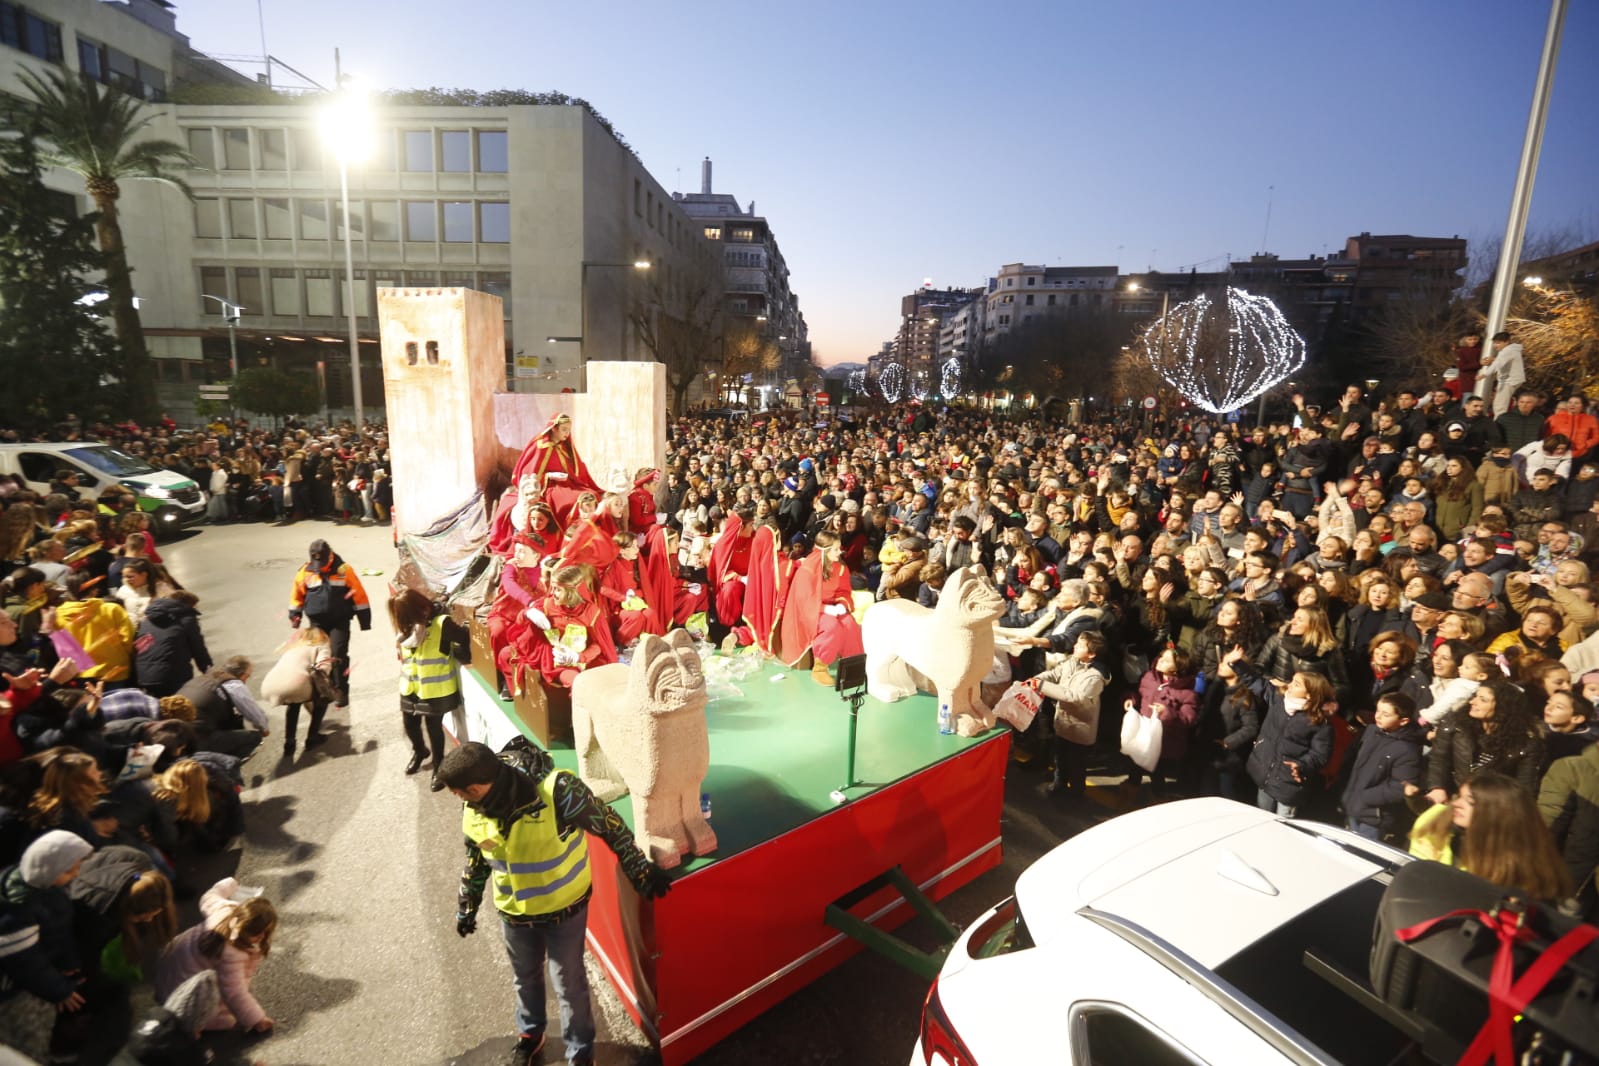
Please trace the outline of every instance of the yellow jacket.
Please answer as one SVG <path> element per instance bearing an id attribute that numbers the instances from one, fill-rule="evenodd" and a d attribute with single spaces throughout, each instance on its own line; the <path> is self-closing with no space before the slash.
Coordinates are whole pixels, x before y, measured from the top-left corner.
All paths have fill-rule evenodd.
<path id="1" fill-rule="evenodd" d="M 1445 803 L 1434 805 L 1418 817 L 1411 830 L 1409 853 L 1416 858 L 1438 862 L 1448 865 L 1456 865 L 1452 849 L 1453 822 L 1451 805 Z"/>
<path id="2" fill-rule="evenodd" d="M 125 609 L 118 604 L 96 598 L 80 601 L 69 601 L 56 608 L 56 626 L 74 637 L 97 665 L 82 674 L 89 678 L 111 680 L 127 680 L 131 675 L 131 657 L 135 628 Z"/>

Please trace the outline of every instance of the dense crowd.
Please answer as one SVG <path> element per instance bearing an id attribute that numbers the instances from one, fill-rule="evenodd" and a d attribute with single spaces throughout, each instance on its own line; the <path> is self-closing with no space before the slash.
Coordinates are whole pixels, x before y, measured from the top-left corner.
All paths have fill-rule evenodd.
<path id="1" fill-rule="evenodd" d="M 500 509 L 499 547 L 506 560 L 491 626 L 508 687 L 569 684 L 577 670 L 615 659 L 639 633 L 696 626 L 728 650 L 752 644 L 828 678 L 827 664 L 860 649 L 857 619 L 871 600 L 901 596 L 931 606 L 957 568 L 973 567 L 1005 597 L 991 696 L 1020 681 L 1049 700 L 1015 742 L 1016 762 L 1047 770 L 1041 788 L 1055 797 L 1081 793 L 1088 775 L 1125 775 L 1131 801 L 1211 794 L 1328 821 L 1592 914 L 1599 845 L 1599 752 L 1593 718 L 1599 692 L 1599 602 L 1590 575 L 1599 524 L 1599 425 L 1582 396 L 1550 397 L 1519 388 L 1496 417 L 1451 374 L 1451 388 L 1374 397 L 1355 385 L 1321 409 L 1296 396 L 1286 416 L 1253 429 L 1190 411 L 1067 426 L 1036 413 L 913 408 L 816 416 L 791 412 L 679 420 L 672 428 L 665 469 L 640 471 L 630 484 L 597 485 L 556 426 L 532 444 Z M 1159 759 L 1147 773 L 1119 754 L 1122 717 L 1130 711 L 1163 723 Z"/>
<path id="2" fill-rule="evenodd" d="M 111 445 L 158 469 L 168 470 L 194 481 L 207 495 L 207 517 L 210 522 L 271 521 L 323 518 L 344 522 L 388 522 L 393 498 L 385 430 L 371 424 L 358 433 L 352 427 L 309 426 L 291 419 L 281 431 L 257 427 L 244 419 L 233 424 L 220 419 L 199 428 L 181 429 L 166 415 L 152 427 L 131 423 L 85 423 L 71 415 L 48 432 L 26 435 L 0 430 L 0 443 L 92 441 Z M 51 487 L 50 507 L 78 501 L 85 495 L 64 469 Z M 114 486 L 107 490 L 106 506 L 117 506 L 126 494 Z"/>
<path id="3" fill-rule="evenodd" d="M 167 568 L 146 516 L 128 493 L 115 487 L 91 499 L 64 470 L 47 495 L 33 492 L 22 479 L 0 477 L 0 555 L 5 562 L 0 619 L 0 1042 L 38 1062 L 78 1061 L 155 1064 L 209 1062 L 212 1032 L 270 1033 L 274 1020 L 251 993 L 251 978 L 269 954 L 278 916 L 270 902 L 229 876 L 216 880 L 221 856 L 244 831 L 242 767 L 271 731 L 264 704 L 284 707 L 283 769 L 292 767 L 300 709 L 310 709 L 307 750 L 321 743 L 323 715 L 348 702 L 348 629 L 371 620 L 358 580 L 320 538 L 288 594 L 294 637 L 252 695 L 253 663 L 238 655 L 215 663 L 205 641 L 199 599 Z M 234 497 L 235 486 L 285 482 L 260 516 L 345 518 L 382 517 L 384 493 L 348 484 L 341 495 L 333 479 L 351 472 L 383 485 L 375 467 L 385 447 L 381 434 L 314 435 L 294 428 L 279 436 L 217 426 L 185 435 L 170 428 L 68 426 L 58 435 L 110 443 L 212 486 L 215 520 L 252 516 L 250 491 Z M 247 483 L 204 475 L 207 469 L 249 474 Z M 135 1026 L 136 1007 L 152 1000 L 158 1004 Z M 198 919 L 185 930 L 178 923 L 184 910 Z M 277 462 L 298 473 L 285 481 Z"/>

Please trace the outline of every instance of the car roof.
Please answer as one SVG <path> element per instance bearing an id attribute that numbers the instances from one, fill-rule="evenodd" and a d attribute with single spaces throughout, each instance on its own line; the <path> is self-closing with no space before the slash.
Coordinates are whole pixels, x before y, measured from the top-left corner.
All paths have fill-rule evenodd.
<path id="1" fill-rule="evenodd" d="M 1015 895 L 1034 943 L 1045 945 L 1068 930 L 1082 907 L 1090 907 L 1122 917 L 1161 937 L 1206 967 L 1214 968 L 1266 934 L 1351 885 L 1385 869 L 1389 862 L 1345 844 L 1343 835 L 1309 823 L 1290 822 L 1269 812 L 1215 797 L 1159 805 L 1119 817 L 1085 831 L 1046 854 L 1018 877 Z"/>

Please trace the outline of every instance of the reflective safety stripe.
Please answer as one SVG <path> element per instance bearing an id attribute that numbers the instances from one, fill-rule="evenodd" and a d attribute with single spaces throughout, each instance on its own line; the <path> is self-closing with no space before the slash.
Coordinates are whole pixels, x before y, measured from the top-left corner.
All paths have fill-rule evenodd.
<path id="1" fill-rule="evenodd" d="M 574 832 L 570 841 L 560 856 L 549 860 L 534 862 L 507 862 L 491 859 L 490 866 L 497 871 L 515 874 L 539 874 L 555 869 L 563 864 L 582 842 L 582 835 Z"/>
<path id="2" fill-rule="evenodd" d="M 430 620 L 424 640 L 418 647 L 400 649 L 402 657 L 400 685 L 400 695 L 426 700 L 450 696 L 459 691 L 456 663 L 442 651 L 442 634 L 445 615 L 439 615 Z"/>
<path id="3" fill-rule="evenodd" d="M 565 874 L 548 884 L 520 889 L 515 894 L 515 899 L 522 901 L 540 896 L 552 894 L 562 889 L 581 876 L 587 876 L 588 871 L 586 857 Z"/>

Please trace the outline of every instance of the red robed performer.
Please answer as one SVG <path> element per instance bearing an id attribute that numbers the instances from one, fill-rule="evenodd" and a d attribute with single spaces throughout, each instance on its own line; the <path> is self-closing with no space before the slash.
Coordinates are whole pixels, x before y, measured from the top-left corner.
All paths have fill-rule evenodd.
<path id="1" fill-rule="evenodd" d="M 552 590 L 535 605 L 544 617 L 534 619 L 515 649 L 521 663 L 537 669 L 547 684 L 569 687 L 580 671 L 617 661 L 617 653 L 604 610 L 586 596 L 587 574 L 581 566 L 561 566 L 551 577 Z M 578 649 L 567 643 L 572 626 L 582 629 L 582 648 Z M 552 643 L 545 631 L 553 632 L 557 639 Z"/>
<path id="2" fill-rule="evenodd" d="M 814 654 L 818 681 L 826 671 L 826 666 L 841 657 L 863 653 L 861 630 L 852 613 L 853 601 L 849 572 L 842 562 L 838 538 L 828 530 L 817 532 L 814 551 L 800 562 L 790 583 L 780 622 L 781 657 L 791 668 L 801 662 L 808 649 Z"/>
<path id="3" fill-rule="evenodd" d="M 768 525 L 762 525 L 756 529 L 751 539 L 748 579 L 744 592 L 743 618 L 750 631 L 754 643 L 765 653 L 772 653 L 772 640 L 777 620 L 779 581 L 779 556 L 775 529 Z"/>
<path id="4" fill-rule="evenodd" d="M 657 510 L 654 492 L 661 477 L 661 471 L 651 468 L 643 468 L 635 477 L 632 489 L 627 497 L 628 517 L 628 530 L 642 537 L 664 518 Z"/>
<path id="5" fill-rule="evenodd" d="M 753 526 L 753 509 L 741 504 L 728 517 L 713 550 L 706 570 L 714 592 L 717 618 L 730 629 L 742 623 L 746 579 L 749 572 Z"/>
<path id="6" fill-rule="evenodd" d="M 649 623 L 649 632 L 664 636 L 675 622 L 676 560 L 676 547 L 670 526 L 658 525 L 651 528 L 645 537 L 641 556 L 646 585 L 650 588 L 644 598 L 650 603 L 653 616 Z"/>
<path id="7" fill-rule="evenodd" d="M 672 624 L 683 626 L 692 615 L 708 610 L 710 597 L 709 592 L 702 583 L 689 580 L 682 575 L 678 552 L 679 540 L 677 532 L 669 527 L 656 527 L 662 529 L 663 555 L 666 563 L 671 590 Z"/>
<path id="8" fill-rule="evenodd" d="M 498 502 L 492 516 L 489 548 L 491 552 L 502 557 L 510 557 L 516 532 L 528 528 L 530 507 L 542 503 L 542 491 L 537 474 L 529 472 L 505 490 Z M 557 536 L 559 532 L 558 523 L 555 523 Z M 551 522 L 555 522 L 551 511 Z"/>
<path id="9" fill-rule="evenodd" d="M 571 418 L 565 414 L 554 415 L 544 429 L 528 443 L 518 460 L 513 472 L 513 484 L 520 484 L 524 474 L 531 472 L 538 475 L 544 498 L 551 507 L 560 523 L 566 524 L 579 494 L 586 490 L 601 495 L 601 490 L 589 473 L 571 440 Z"/>
<path id="10" fill-rule="evenodd" d="M 664 636 L 665 628 L 660 626 L 661 616 L 651 599 L 657 592 L 651 586 L 648 569 L 641 556 L 641 538 L 626 532 L 614 535 L 619 555 L 604 571 L 599 590 L 601 604 L 609 614 L 618 646 L 627 646 L 646 632 Z M 644 605 L 630 609 L 626 606 L 631 597 Z"/>
<path id="11" fill-rule="evenodd" d="M 518 649 L 530 648 L 532 625 L 524 613 L 543 598 L 542 573 L 537 560 L 526 566 L 514 560 L 506 563 L 501 572 L 499 590 L 493 602 L 487 621 L 490 648 L 499 672 L 512 692 L 521 691 L 520 671 L 525 659 Z"/>

